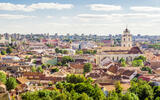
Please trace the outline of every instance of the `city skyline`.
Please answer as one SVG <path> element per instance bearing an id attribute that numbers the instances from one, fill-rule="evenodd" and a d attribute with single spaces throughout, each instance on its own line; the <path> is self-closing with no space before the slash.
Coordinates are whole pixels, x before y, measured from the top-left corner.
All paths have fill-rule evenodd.
<path id="1" fill-rule="evenodd" d="M 160 1 L 158 0 L 129 0 L 87 0 L 83 1 L 77 0 L 37 0 L 33 2 L 32 0 L 18 0 L 14 1 L 10 0 L 4 0 L 0 2 L 0 19 L 1 25 L 0 32 L 1 34 L 6 32 L 11 33 L 24 33 L 22 34 L 31 33 L 54 33 L 65 34 L 69 33 L 72 34 L 76 33 L 79 34 L 86 33 L 91 34 L 95 34 L 99 35 L 101 32 L 101 35 L 112 34 L 121 34 L 126 26 L 127 24 L 129 29 L 133 35 L 139 34 L 146 35 L 160 35 L 160 30 L 158 30 L 160 19 Z"/>

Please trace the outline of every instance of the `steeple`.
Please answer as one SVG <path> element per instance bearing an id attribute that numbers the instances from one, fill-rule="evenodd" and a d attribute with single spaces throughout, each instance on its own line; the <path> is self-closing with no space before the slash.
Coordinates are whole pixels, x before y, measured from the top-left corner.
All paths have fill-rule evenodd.
<path id="1" fill-rule="evenodd" d="M 126 28 L 123 32 L 123 34 L 121 40 L 121 46 L 124 47 L 132 47 L 132 35 L 131 35 L 129 30 L 128 29 L 126 25 Z"/>

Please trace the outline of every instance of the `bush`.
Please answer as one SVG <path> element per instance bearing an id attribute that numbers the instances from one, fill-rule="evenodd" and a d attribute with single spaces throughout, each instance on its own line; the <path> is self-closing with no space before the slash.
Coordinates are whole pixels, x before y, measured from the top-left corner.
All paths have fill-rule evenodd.
<path id="1" fill-rule="evenodd" d="M 57 68 L 53 68 L 52 70 L 51 68 L 51 73 L 58 72 L 60 70 Z"/>
<path id="2" fill-rule="evenodd" d="M 149 74 L 152 74 L 152 69 L 149 67 L 143 67 L 142 66 L 141 71 L 148 71 Z"/>

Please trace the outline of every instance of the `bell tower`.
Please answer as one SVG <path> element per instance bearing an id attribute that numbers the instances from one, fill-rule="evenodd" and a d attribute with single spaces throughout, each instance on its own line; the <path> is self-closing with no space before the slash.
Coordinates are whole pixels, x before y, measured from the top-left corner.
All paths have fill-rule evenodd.
<path id="1" fill-rule="evenodd" d="M 132 47 L 132 34 L 131 36 L 130 32 L 127 27 L 126 28 L 123 32 L 121 40 L 121 47 Z"/>

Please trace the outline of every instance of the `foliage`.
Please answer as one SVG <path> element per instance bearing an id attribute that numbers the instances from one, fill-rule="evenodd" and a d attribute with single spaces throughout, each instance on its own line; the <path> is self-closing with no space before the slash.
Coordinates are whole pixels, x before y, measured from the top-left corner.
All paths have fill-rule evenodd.
<path id="1" fill-rule="evenodd" d="M 1 53 L 2 55 L 6 55 L 7 54 L 6 51 L 2 50 Z"/>
<path id="2" fill-rule="evenodd" d="M 72 58 L 69 56 L 63 56 L 62 61 L 62 65 L 69 63 L 69 62 L 73 62 L 74 61 L 73 58 Z"/>
<path id="3" fill-rule="evenodd" d="M 91 83 L 92 81 L 93 80 L 89 78 L 87 79 L 82 75 L 68 74 L 66 78 L 66 81 L 69 83 L 75 83 L 73 84 L 85 82 L 86 83 Z"/>
<path id="4" fill-rule="evenodd" d="M 152 69 L 149 67 L 143 67 L 142 66 L 141 71 L 148 71 L 149 74 L 152 74 Z"/>
<path id="5" fill-rule="evenodd" d="M 131 83 L 131 87 L 129 89 L 130 92 L 137 94 L 137 96 L 138 96 L 140 100 L 145 100 L 146 98 L 150 100 L 152 100 L 154 95 L 153 94 L 153 89 L 152 88 L 146 81 L 138 80 L 137 82 L 133 82 Z"/>
<path id="6" fill-rule="evenodd" d="M 144 63 L 146 61 L 146 57 L 142 56 L 140 56 L 133 59 L 136 60 L 143 60 Z"/>
<path id="7" fill-rule="evenodd" d="M 76 54 L 83 54 L 83 51 L 81 50 L 76 50 Z"/>
<path id="8" fill-rule="evenodd" d="M 27 92 L 21 95 L 22 99 L 23 100 L 105 100 L 106 98 L 102 90 L 96 85 L 92 85 L 92 84 L 87 82 L 86 80 L 87 80 L 84 76 L 79 76 L 85 78 L 83 80 L 85 81 L 78 81 L 74 82 L 70 80 L 69 80 L 65 82 L 58 82 L 56 85 L 56 86 L 58 90 L 43 90 L 32 92 Z M 70 78 L 74 76 L 74 75 L 68 75 L 68 79 L 72 79 L 74 78 Z M 76 75 L 75 74 L 77 80 L 79 80 L 78 77 L 80 77 Z M 70 83 L 71 82 L 73 83 Z"/>
<path id="9" fill-rule="evenodd" d="M 7 91 L 8 89 L 10 92 L 11 89 L 15 89 L 17 84 L 16 79 L 12 77 L 9 77 L 6 82 Z"/>
<path id="10" fill-rule="evenodd" d="M 132 66 L 136 67 L 143 66 L 144 66 L 143 60 L 133 60 L 132 62 Z"/>
<path id="11" fill-rule="evenodd" d="M 125 94 L 124 94 L 121 100 L 139 100 L 138 96 L 133 93 L 129 93 L 129 92 Z"/>
<path id="12" fill-rule="evenodd" d="M 51 44 L 46 44 L 47 47 L 52 48 L 55 46 Z"/>
<path id="13" fill-rule="evenodd" d="M 4 83 L 5 85 L 6 81 L 6 74 L 5 73 L 0 71 L 0 82 Z"/>
<path id="14" fill-rule="evenodd" d="M 122 93 L 122 89 L 123 89 L 121 86 L 120 81 L 118 81 L 117 83 L 116 81 L 115 88 L 115 92 L 119 94 Z"/>
<path id="15" fill-rule="evenodd" d="M 122 58 L 117 62 L 121 63 L 126 61 L 124 60 L 126 59 Z"/>
<path id="16" fill-rule="evenodd" d="M 160 86 L 155 86 L 153 87 L 154 95 L 154 99 L 158 99 L 159 100 L 160 100 L 160 97 L 159 99 L 158 98 L 156 98 L 160 96 Z"/>
<path id="17" fill-rule="evenodd" d="M 40 66 L 35 70 L 38 72 L 43 72 L 43 70 L 41 66 Z"/>
<path id="18" fill-rule="evenodd" d="M 118 62 L 120 63 L 122 67 L 125 67 L 126 66 L 126 62 L 124 58 L 121 58 Z"/>
<path id="19" fill-rule="evenodd" d="M 10 47 L 9 46 L 6 50 L 6 51 L 8 54 L 12 53 L 13 49 Z"/>
<path id="20" fill-rule="evenodd" d="M 51 68 L 51 73 L 58 72 L 60 70 L 57 68 L 53 68 L 52 70 Z"/>
<path id="21" fill-rule="evenodd" d="M 41 65 L 42 69 L 45 69 L 49 67 L 47 66 L 49 65 L 43 64 Z"/>
<path id="22" fill-rule="evenodd" d="M 36 67 L 34 66 L 32 66 L 31 70 L 33 71 L 31 72 L 36 72 Z"/>
<path id="23" fill-rule="evenodd" d="M 97 50 L 85 50 L 84 49 L 83 54 L 96 54 L 97 52 Z"/>
<path id="24" fill-rule="evenodd" d="M 55 65 L 60 66 L 62 66 L 62 64 L 63 63 L 59 62 Z"/>
<path id="25" fill-rule="evenodd" d="M 90 72 L 92 69 L 92 64 L 91 63 L 87 63 L 85 64 L 84 65 L 84 69 L 83 70 L 84 74 Z"/>
<path id="26" fill-rule="evenodd" d="M 58 48 L 56 48 L 55 51 L 56 53 L 67 54 L 69 53 L 68 50 L 62 50 Z"/>
<path id="27" fill-rule="evenodd" d="M 152 48 L 160 50 L 160 44 L 158 43 L 156 44 L 151 44 L 150 43 L 149 48 Z"/>

